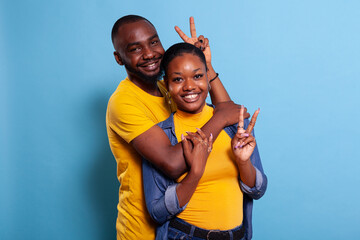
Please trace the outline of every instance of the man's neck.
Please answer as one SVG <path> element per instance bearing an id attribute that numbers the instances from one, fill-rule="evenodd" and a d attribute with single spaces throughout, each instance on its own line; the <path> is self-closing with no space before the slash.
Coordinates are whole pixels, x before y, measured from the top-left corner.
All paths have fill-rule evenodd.
<path id="1" fill-rule="evenodd" d="M 151 95 L 156 96 L 157 96 L 161 97 L 162 95 L 157 85 L 157 82 L 153 83 L 149 83 L 141 79 L 128 76 L 130 80 L 131 81 L 137 86 L 143 90 L 144 91 Z"/>

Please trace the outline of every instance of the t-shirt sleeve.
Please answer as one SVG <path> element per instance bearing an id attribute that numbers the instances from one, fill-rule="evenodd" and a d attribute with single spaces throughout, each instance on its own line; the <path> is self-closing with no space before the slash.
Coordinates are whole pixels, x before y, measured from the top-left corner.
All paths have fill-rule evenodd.
<path id="1" fill-rule="evenodd" d="M 129 100 L 130 96 L 122 96 L 113 96 L 110 100 L 108 104 L 108 115 L 109 127 L 114 131 L 127 142 L 129 143 L 135 138 L 149 129 L 157 123 L 148 116 L 143 105 L 134 99 Z"/>

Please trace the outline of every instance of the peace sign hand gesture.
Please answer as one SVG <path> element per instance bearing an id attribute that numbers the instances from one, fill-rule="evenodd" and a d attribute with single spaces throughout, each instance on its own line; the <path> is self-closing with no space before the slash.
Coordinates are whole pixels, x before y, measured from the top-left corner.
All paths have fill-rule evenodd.
<path id="1" fill-rule="evenodd" d="M 244 106 L 242 105 L 240 109 L 240 112 L 238 128 L 236 135 L 233 138 L 231 142 L 232 148 L 232 150 L 236 158 L 237 165 L 238 164 L 243 164 L 250 160 L 251 154 L 252 154 L 254 150 L 256 145 L 256 141 L 255 138 L 251 133 L 255 125 L 257 117 L 260 111 L 260 109 L 256 110 L 252 117 L 250 122 L 246 130 L 244 128 Z"/>
<path id="2" fill-rule="evenodd" d="M 201 35 L 198 37 L 197 37 L 195 25 L 193 17 L 190 17 L 190 32 L 191 36 L 190 38 L 177 26 L 175 26 L 175 29 L 184 42 L 189 43 L 194 45 L 202 50 L 205 56 L 206 60 L 207 63 L 211 63 L 211 53 L 209 44 L 209 40 L 202 35 Z"/>

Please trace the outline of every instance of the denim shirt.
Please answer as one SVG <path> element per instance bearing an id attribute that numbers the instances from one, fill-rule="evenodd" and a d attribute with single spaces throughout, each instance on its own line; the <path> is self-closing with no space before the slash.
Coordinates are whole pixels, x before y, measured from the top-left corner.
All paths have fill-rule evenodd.
<path id="1" fill-rule="evenodd" d="M 176 187 L 178 183 L 168 177 L 145 159 L 143 159 L 142 164 L 143 184 L 147 209 L 153 219 L 159 224 L 156 230 L 156 240 L 163 240 L 167 239 L 167 232 L 170 219 L 174 217 L 185 209 L 186 205 L 181 209 L 176 192 Z M 267 178 L 263 170 L 257 144 L 251 157 L 251 161 L 256 171 L 256 182 L 254 187 L 250 188 L 242 182 L 239 176 L 240 186 L 243 193 L 243 227 L 245 227 L 245 239 L 248 240 L 252 238 L 252 215 L 253 199 L 260 199 L 264 194 L 267 187 Z M 172 145 L 174 145 L 178 143 L 175 132 L 173 117 L 173 112 L 168 119 L 158 124 L 164 131 L 169 138 Z M 232 138 L 237 133 L 237 124 L 224 128 L 225 132 Z M 249 124 L 249 119 L 244 119 L 244 128 L 246 129 Z"/>

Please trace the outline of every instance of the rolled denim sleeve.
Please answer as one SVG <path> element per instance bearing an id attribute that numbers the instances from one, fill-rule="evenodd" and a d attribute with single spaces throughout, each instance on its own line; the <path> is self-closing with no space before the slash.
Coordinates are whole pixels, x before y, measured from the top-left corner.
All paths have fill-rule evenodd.
<path id="1" fill-rule="evenodd" d="M 154 220 L 160 224 L 162 224 L 177 214 L 184 210 L 186 206 L 180 208 L 178 198 L 176 193 L 176 189 L 177 183 L 170 179 L 152 165 L 147 160 L 143 159 L 142 165 L 143 179 L 143 184 L 146 204 L 148 211 L 150 215 Z"/>
<path id="2" fill-rule="evenodd" d="M 265 174 L 264 174 L 259 170 L 255 167 L 256 173 L 256 177 L 255 186 L 251 188 L 244 183 L 240 180 L 240 186 L 242 191 L 250 197 L 254 199 L 258 199 L 262 197 L 264 194 L 266 190 L 267 186 L 267 178 Z"/>

